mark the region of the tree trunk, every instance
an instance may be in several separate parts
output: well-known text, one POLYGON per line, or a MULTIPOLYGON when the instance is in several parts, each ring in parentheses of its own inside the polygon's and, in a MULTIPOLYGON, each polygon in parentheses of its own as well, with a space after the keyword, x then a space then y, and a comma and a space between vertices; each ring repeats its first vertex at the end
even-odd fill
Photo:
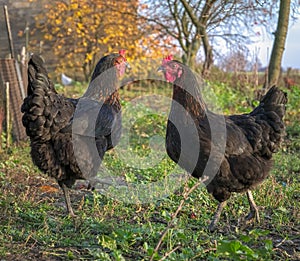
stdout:
POLYGON ((268 82, 265 83, 264 88, 267 89, 272 86, 278 84, 279 76, 280 78, 281 69, 281 65, 283 53, 284 52, 286 39, 288 28, 290 10, 290 6, 291 0, 281 0, 280 3, 280 7, 278 19, 277 28, 275 33, 275 37, 272 50, 268 73, 268 82))
POLYGON ((205 78, 207 78, 210 72, 211 67, 213 63, 213 50, 209 42, 208 36, 205 30, 206 29, 201 29, 201 37, 203 45, 205 56, 205 61, 203 65, 202 72, 202 76, 205 78))
POLYGON ((196 68, 196 57, 201 44, 200 38, 196 36, 188 45, 187 43, 187 48, 182 57, 182 61, 187 65, 193 70, 197 69, 196 68))

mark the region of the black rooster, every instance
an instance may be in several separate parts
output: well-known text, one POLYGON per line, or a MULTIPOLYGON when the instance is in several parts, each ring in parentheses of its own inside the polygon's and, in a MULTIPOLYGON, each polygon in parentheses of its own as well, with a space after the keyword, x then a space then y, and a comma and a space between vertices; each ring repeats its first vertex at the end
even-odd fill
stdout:
POLYGON ((20 110, 24 113, 22 120, 27 134, 30 138, 31 156, 34 164, 43 172, 56 179, 63 191, 67 208, 70 215, 74 216, 68 189, 74 184, 77 179, 85 179, 93 182, 105 152, 117 144, 121 134, 121 108, 118 90, 118 79, 125 71, 127 64, 124 50, 119 51, 121 52, 108 55, 100 59, 96 66, 86 93, 79 99, 73 99, 67 98, 57 93, 52 82, 49 78, 42 59, 36 55, 32 55, 28 63, 28 86, 27 95, 20 110))
POLYGON ((285 133, 283 118, 287 101, 287 95, 275 86, 268 91, 254 110, 248 114, 226 116, 213 113, 208 109, 201 95, 196 77, 188 67, 175 60, 170 55, 164 59, 159 70, 164 72, 165 79, 173 84, 173 97, 171 109, 167 125, 166 142, 166 149, 169 157, 196 178, 213 175, 207 184, 207 190, 220 202, 208 230, 213 231, 220 217, 221 212, 232 192, 247 192, 250 208, 250 214, 245 218, 249 220, 255 218, 259 221, 258 209, 253 199, 251 190, 266 178, 272 166, 272 154, 277 151, 285 133), (211 165, 210 169, 206 169, 209 162, 211 165), (213 135, 219 137, 213 141, 213 135))

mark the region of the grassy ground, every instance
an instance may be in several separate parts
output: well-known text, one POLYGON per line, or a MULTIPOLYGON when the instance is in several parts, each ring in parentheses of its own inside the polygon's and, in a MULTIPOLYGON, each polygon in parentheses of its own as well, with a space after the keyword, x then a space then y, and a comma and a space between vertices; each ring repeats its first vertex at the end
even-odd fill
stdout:
MULTIPOLYGON (((207 227, 218 203, 206 191, 204 187, 198 187, 188 198, 167 232, 156 254, 154 250, 183 197, 184 186, 179 187, 175 192, 158 200, 142 204, 134 198, 135 205, 116 199, 125 194, 113 189, 104 194, 88 191, 80 184, 72 191, 71 197, 77 217, 73 219, 67 216, 62 192, 55 181, 40 173, 32 164, 29 153, 30 149, 27 142, 4 150, 0 157, 0 260, 148 260, 153 256, 154 260, 300 260, 299 198, 300 150, 299 104, 300 92, 298 87, 288 91, 289 102, 286 120, 287 126, 287 138, 280 151, 274 156, 275 164, 270 176, 265 182, 254 191, 254 197, 260 208, 261 224, 245 223, 244 218, 248 211, 248 203, 245 195, 234 195, 229 201, 222 215, 217 231, 213 233, 207 232, 207 227)), ((119 155, 123 147, 109 152, 105 157, 104 166, 129 182, 144 184, 159 180, 173 170, 175 166, 161 150, 162 139, 148 141, 152 135, 164 137, 167 106, 161 110, 161 114, 154 113, 154 107, 164 104, 152 99, 147 105, 147 99, 138 102, 138 107, 132 102, 134 98, 150 93, 142 88, 133 88, 130 92, 122 90, 123 103, 125 120, 124 127, 129 134, 131 152, 124 157, 119 155), (158 165, 139 168, 135 164, 146 156, 152 160, 158 160, 150 152, 159 144, 157 151, 161 160, 158 165), (129 122, 133 116, 137 119, 134 123, 129 122)), ((234 113, 248 111, 255 102, 244 97, 253 97, 253 91, 246 89, 242 91, 235 91, 222 84, 210 84, 215 93, 214 102, 226 113, 234 113)), ((161 90, 153 87, 150 94, 170 95, 170 89, 161 90)), ((184 187, 192 187, 197 180, 190 179, 184 187)))

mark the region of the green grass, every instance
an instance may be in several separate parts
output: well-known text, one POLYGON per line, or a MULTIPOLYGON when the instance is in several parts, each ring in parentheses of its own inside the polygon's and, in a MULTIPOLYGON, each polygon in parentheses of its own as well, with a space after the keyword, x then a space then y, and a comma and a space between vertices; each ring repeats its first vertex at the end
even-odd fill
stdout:
MULTIPOLYGON (((72 219, 67 216, 62 192, 55 181, 40 173, 31 161, 29 143, 23 143, 4 150, 0 156, 0 260, 149 260, 163 232, 182 199, 183 185, 164 198, 158 193, 167 189, 162 182, 157 192, 161 199, 143 203, 138 196, 132 198, 133 204, 118 199, 127 195, 120 187, 111 187, 105 191, 105 195, 80 189, 72 190, 71 197, 77 217, 72 219)), ((261 224, 246 224, 243 219, 249 210, 246 195, 236 194, 231 197, 221 217, 217 232, 209 233, 207 227, 217 205, 216 201, 206 192, 205 188, 199 187, 189 196, 164 239, 158 252, 154 256, 154 260, 159 260, 165 257, 165 260, 296 260, 300 259, 299 248, 299 215, 300 211, 299 202, 300 147, 299 136, 299 87, 288 91, 289 102, 286 120, 287 126, 287 137, 281 149, 274 157, 274 167, 269 177, 254 192, 254 197, 260 208, 261 224)), ((106 154, 103 164, 110 172, 132 183, 147 187, 148 184, 164 180, 171 173, 178 170, 164 152, 163 141, 159 136, 164 136, 169 107, 156 99, 144 100, 134 107, 133 99, 150 93, 144 88, 134 88, 129 92, 121 89, 124 111, 124 131, 128 133, 129 141, 122 140, 118 147, 106 154), (154 111, 160 104, 164 105, 159 115, 154 111)), ((252 99, 254 91, 249 89, 240 92, 222 84, 209 84, 210 93, 204 91, 206 97, 215 105, 226 113, 241 113, 251 110, 249 104, 257 102, 252 99), (245 95, 251 98, 250 102, 246 100, 245 95)), ((170 97, 171 93, 170 87, 150 89, 152 94, 170 97)), ((189 187, 193 186, 197 180, 191 179, 187 182, 189 187)), ((75 93, 79 95, 83 91, 78 88, 75 93)), ((145 188, 143 196, 147 198, 148 192, 145 188)))

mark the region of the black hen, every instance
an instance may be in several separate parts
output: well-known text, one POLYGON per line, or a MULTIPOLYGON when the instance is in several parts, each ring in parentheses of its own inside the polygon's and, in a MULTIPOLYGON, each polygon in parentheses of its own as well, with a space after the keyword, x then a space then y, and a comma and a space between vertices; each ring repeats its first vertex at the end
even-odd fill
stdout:
POLYGON ((32 55, 28 63, 28 85, 27 96, 24 100, 21 110, 24 114, 22 120, 27 134, 30 138, 31 154, 33 162, 41 171, 56 179, 63 190, 69 215, 74 216, 72 208, 68 189, 74 184, 77 179, 85 179, 92 182, 97 173, 105 152, 117 144, 121 134, 121 108, 118 91, 118 79, 124 72, 127 64, 123 49, 117 54, 110 54, 100 59, 96 66, 86 93, 79 99, 73 99, 67 98, 57 93, 52 82, 49 78, 42 59, 36 55, 32 55))
POLYGON ((250 212, 246 219, 256 218, 259 222, 259 215, 250 190, 263 181, 267 176, 272 166, 272 154, 277 151, 285 131, 283 120, 287 98, 286 94, 276 87, 272 87, 262 99, 258 107, 248 114, 226 116, 213 113, 209 110, 204 102, 199 89, 199 85, 195 76, 188 67, 177 61, 173 60, 171 55, 163 60, 162 66, 158 69, 163 71, 166 80, 173 83, 173 100, 167 126, 166 141, 167 152, 171 159, 197 178, 206 176, 210 178, 206 184, 208 190, 220 203, 209 228, 213 232, 220 217, 221 212, 232 192, 247 192, 250 208, 250 212))

